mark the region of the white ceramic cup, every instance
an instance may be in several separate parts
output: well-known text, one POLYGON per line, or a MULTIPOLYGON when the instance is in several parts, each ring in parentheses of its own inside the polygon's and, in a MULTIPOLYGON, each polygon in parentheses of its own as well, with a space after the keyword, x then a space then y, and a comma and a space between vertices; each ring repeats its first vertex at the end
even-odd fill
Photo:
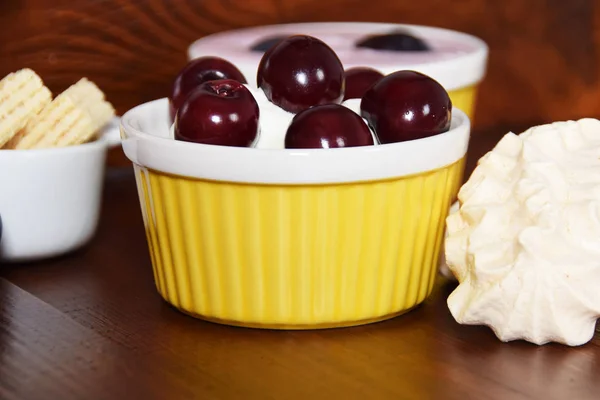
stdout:
POLYGON ((99 218, 107 148, 120 145, 119 120, 117 116, 103 130, 98 140, 85 144, 60 148, 28 150, 0 150, 0 217, 2 221, 2 235, 0 239, 0 260, 4 262, 19 262, 32 261, 60 255, 76 249, 87 243, 95 232, 99 218))

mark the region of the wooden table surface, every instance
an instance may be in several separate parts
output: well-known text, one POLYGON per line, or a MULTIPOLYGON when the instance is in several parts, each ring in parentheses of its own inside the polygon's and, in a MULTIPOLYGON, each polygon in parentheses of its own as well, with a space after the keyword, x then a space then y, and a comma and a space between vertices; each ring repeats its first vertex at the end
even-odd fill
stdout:
MULTIPOLYGON (((102 219, 96 236, 90 244, 76 253, 49 261, 24 265, 4 265, 0 267, 0 399, 8 399, 316 399, 320 398, 377 399, 600 399, 600 335, 585 346, 573 348, 553 344, 539 347, 522 342, 500 343, 488 328, 459 326, 452 318, 444 301, 455 285, 440 278, 432 296, 419 308, 403 316, 384 322, 360 327, 317 331, 268 331, 229 327, 201 321, 182 314, 164 302, 155 291, 132 168, 110 168, 107 172, 102 219)), ((472 141, 468 170, 472 170, 474 162, 497 141, 502 131, 478 133, 472 141)))

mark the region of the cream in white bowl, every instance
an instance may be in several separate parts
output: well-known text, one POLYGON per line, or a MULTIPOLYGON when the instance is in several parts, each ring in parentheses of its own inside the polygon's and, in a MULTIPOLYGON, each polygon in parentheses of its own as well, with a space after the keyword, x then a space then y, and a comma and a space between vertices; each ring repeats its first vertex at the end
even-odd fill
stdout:
POLYGON ((322 23, 302 23, 259 26, 216 33, 199 39, 188 47, 188 59, 214 55, 224 58, 236 65, 244 75, 250 85, 256 86, 256 75, 259 63, 263 53, 251 51, 252 45, 270 37, 286 35, 304 34, 316 37, 328 44, 337 54, 345 68, 369 66, 385 74, 404 69, 416 70, 430 76, 439 82, 449 91, 475 85, 481 81, 485 74, 488 52, 488 47, 482 40, 471 35, 451 30, 424 26, 401 24, 358 22, 324 22, 322 23), (408 33, 425 40, 432 51, 417 52, 383 51, 356 47, 355 42, 370 35, 385 34, 398 30, 408 33))
POLYGON ((117 145, 120 141, 117 127, 120 119, 116 118, 102 132, 99 139, 89 143, 59 148, 24 150, 0 150, 0 217, 2 221, 2 236, 0 240, 0 260, 7 262, 20 262, 37 260, 57 256, 76 249, 88 242, 94 234, 99 217, 107 148, 117 145))

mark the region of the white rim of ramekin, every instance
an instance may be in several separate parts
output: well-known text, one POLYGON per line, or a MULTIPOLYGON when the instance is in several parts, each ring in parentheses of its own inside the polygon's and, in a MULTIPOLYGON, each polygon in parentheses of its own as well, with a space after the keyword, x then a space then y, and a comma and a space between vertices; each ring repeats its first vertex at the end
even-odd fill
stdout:
MULTIPOLYGON (((230 47, 220 50, 219 54, 206 54, 206 50, 202 48, 207 41, 225 35, 256 32, 268 30, 270 34, 276 34, 277 30, 292 31, 296 33, 304 33, 317 36, 326 29, 352 30, 365 32, 365 35, 381 32, 385 32, 395 28, 401 28, 414 31, 424 37, 441 36, 454 38, 458 41, 472 45, 474 50, 449 59, 422 63, 401 63, 383 66, 379 65, 368 65, 386 74, 400 70, 416 70, 434 78, 448 90, 454 90, 479 83, 485 75, 489 50, 487 44, 476 36, 454 30, 436 27, 419 25, 367 22, 319 22, 317 23, 299 23, 268 25, 225 31, 206 36, 195 41, 188 47, 187 54, 190 60, 201 56, 212 55, 223 57, 235 63, 236 55, 243 55, 243 52, 230 47)), ((345 63, 345 69, 365 65, 358 63, 345 63)), ((246 76, 250 83, 255 85, 255 76, 246 76)), ((261 55, 257 53, 256 57, 249 57, 259 60, 261 55)))
POLYGON ((122 147, 126 155, 134 164, 164 173, 191 178, 239 183, 292 185, 297 184, 327 184, 382 180, 418 174, 448 166, 464 157, 468 146, 470 131, 470 120, 461 110, 453 109, 452 125, 450 131, 431 137, 405 142, 381 145, 328 149, 257 149, 199 144, 180 141, 169 138, 168 100, 164 98, 139 105, 125 113, 121 120, 122 147), (148 130, 156 130, 159 134, 149 134, 148 130))

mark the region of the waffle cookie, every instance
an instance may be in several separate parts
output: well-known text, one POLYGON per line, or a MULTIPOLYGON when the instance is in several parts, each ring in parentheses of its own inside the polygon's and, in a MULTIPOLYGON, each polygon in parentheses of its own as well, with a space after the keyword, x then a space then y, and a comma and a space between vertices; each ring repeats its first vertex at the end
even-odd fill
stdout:
POLYGON ((37 115, 30 119, 21 131, 16 134, 5 147, 15 149, 29 149, 55 147, 62 147, 84 143, 93 139, 94 135, 115 115, 115 111, 111 104, 105 100, 104 93, 93 83, 85 78, 83 78, 60 94, 37 115))
POLYGON ((51 103, 52 95, 50 91, 44 84, 42 80, 35 72, 30 69, 24 69, 9 74, 0 81, 0 149, 25 127, 27 123, 45 107, 51 103))

